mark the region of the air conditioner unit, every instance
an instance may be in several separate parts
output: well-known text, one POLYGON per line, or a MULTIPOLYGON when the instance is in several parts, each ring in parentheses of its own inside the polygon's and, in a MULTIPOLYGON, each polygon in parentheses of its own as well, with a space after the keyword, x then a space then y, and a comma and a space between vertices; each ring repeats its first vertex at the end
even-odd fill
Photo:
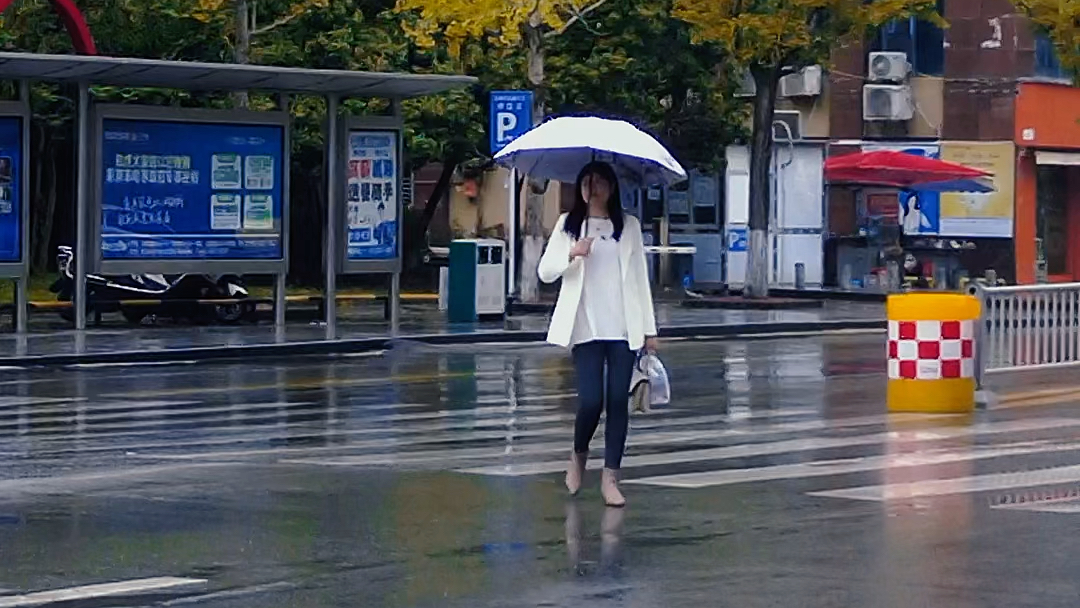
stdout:
POLYGON ((913 118, 915 109, 910 86, 906 85, 865 85, 863 91, 863 117, 865 121, 907 121, 913 118))
POLYGON ((905 81, 911 70, 911 66, 907 59, 907 54, 903 52, 874 52, 869 54, 868 67, 868 78, 869 82, 888 83, 900 83, 905 81))
POLYGON ((801 113, 798 111, 775 111, 773 117, 773 140, 783 142, 801 140, 803 136, 801 126, 801 113))
POLYGON ((807 97, 820 95, 822 88, 822 71, 821 66, 807 66, 798 72, 784 76, 779 80, 779 97, 807 97))

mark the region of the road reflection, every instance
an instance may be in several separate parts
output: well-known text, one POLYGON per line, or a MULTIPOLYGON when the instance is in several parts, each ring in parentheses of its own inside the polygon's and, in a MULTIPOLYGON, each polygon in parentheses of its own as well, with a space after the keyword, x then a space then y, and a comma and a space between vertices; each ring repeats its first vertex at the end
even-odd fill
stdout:
POLYGON ((575 500, 568 500, 566 506, 565 539, 570 569, 579 576, 588 576, 595 573, 604 576, 612 576, 621 575, 623 568, 623 535, 627 508, 605 508, 600 519, 598 561, 589 557, 594 554, 589 547, 582 547, 592 535, 583 535, 583 529, 590 529, 583 525, 583 518, 579 502, 575 500))

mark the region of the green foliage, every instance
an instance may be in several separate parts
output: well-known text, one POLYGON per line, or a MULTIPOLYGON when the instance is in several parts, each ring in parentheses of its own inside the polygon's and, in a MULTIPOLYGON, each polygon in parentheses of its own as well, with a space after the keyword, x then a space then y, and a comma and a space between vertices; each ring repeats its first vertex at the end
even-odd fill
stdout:
POLYGON ((1015 0, 1014 5, 1020 10, 1026 13, 1036 27, 1046 33, 1055 48, 1061 66, 1076 78, 1080 73, 1080 3, 1075 0, 1015 0))
POLYGON ((611 0, 582 23, 582 30, 551 40, 548 66, 551 77, 551 106, 555 112, 587 112, 625 117, 650 130, 664 141, 685 165, 714 170, 722 163, 724 145, 744 135, 745 105, 731 95, 734 79, 727 58, 719 46, 709 44, 693 45, 689 25, 672 17, 673 0, 611 0))
POLYGON ((858 39, 871 29, 898 18, 915 15, 945 25, 936 11, 937 0, 876 0, 869 2, 846 0, 757 0, 750 2, 742 0, 675 0, 675 15, 693 25, 696 39, 722 45, 740 65, 751 69, 762 66, 790 65, 796 67, 825 63, 834 47, 845 42, 858 39))

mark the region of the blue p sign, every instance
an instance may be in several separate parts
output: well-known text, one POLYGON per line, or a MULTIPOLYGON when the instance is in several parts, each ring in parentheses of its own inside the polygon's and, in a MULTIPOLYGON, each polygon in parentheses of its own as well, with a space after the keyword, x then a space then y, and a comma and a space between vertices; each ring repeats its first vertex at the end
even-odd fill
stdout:
POLYGON ((495 154, 515 139, 529 130, 532 126, 533 94, 529 91, 493 91, 490 97, 490 145, 492 154, 495 154))

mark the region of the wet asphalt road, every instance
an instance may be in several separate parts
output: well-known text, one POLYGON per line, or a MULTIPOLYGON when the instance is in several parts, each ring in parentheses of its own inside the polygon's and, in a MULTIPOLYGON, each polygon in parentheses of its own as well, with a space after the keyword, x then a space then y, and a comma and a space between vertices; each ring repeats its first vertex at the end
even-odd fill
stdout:
POLYGON ((565 497, 560 474, 569 444, 574 405, 569 363, 560 351, 543 347, 430 347, 404 343, 385 355, 240 364, 109 367, 0 372, 0 606, 24 606, 17 593, 164 576, 206 580, 181 590, 151 590, 139 596, 78 601, 68 606, 349 607, 371 606, 892 607, 1080 606, 1074 535, 1080 506, 1080 416, 1070 396, 1045 399, 1021 384, 1006 388, 1032 394, 973 417, 885 416, 882 335, 873 334, 765 341, 667 343, 664 353, 676 391, 671 408, 634 417, 625 466, 627 510, 604 509, 591 472, 589 489, 574 501, 565 497))

